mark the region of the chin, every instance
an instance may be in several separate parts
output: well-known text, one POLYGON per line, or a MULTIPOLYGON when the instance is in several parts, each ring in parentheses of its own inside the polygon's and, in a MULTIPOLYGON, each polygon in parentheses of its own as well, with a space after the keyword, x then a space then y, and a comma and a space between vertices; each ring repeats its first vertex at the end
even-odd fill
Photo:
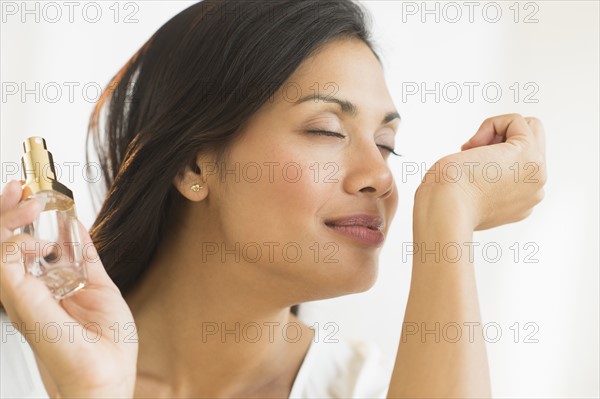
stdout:
POLYGON ((367 272, 361 273, 353 277, 349 283, 348 290, 347 294, 361 293, 369 290, 373 287, 376 282, 378 274, 378 268, 376 264, 374 267, 367 272))
POLYGON ((314 293, 318 296, 315 300, 332 298, 365 292, 371 289, 377 281, 378 273, 378 262, 374 261, 358 264, 355 261, 346 263, 339 262, 336 267, 329 270, 326 277, 314 278, 321 283, 317 287, 314 283, 313 279, 313 286, 317 292, 314 293))

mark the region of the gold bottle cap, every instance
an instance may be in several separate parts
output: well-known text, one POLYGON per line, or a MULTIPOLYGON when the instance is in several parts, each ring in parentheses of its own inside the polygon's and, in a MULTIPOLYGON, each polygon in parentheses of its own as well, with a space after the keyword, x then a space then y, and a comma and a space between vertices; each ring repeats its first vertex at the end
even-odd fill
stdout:
POLYGON ((33 194, 39 193, 39 192, 52 190, 57 191, 73 199, 73 194, 71 190, 56 180, 56 174, 52 155, 47 149, 46 143, 45 139, 39 136, 33 136, 26 139, 23 143, 24 153, 22 157, 22 163, 25 180, 23 187, 23 194, 22 198, 26 198, 33 194))

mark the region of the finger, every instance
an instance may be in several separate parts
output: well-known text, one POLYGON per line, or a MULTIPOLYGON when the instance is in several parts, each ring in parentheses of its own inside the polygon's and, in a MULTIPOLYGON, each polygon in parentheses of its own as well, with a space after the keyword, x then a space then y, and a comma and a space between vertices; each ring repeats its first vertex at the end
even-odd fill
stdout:
POLYGON ((43 206, 37 199, 28 199, 17 206, 2 214, 0 222, 1 229, 0 230, 0 241, 3 241, 9 237, 15 229, 19 228, 34 221, 42 210, 43 206))
POLYGON ((505 141, 506 138, 504 136, 500 135, 495 135, 492 140, 490 144, 490 145, 495 144, 501 143, 505 141))
POLYGON ((6 296, 7 295, 2 283, 4 282, 6 273, 10 273, 14 279, 20 278, 20 275, 24 274, 25 272, 19 250, 19 246, 23 239, 26 240, 33 240, 31 236, 23 235, 12 236, 9 238, 3 238, 0 243, 1 244, 0 257, 0 303, 4 308, 12 321, 19 321, 17 317, 12 313, 10 303, 6 296))
MULTIPOLYGON (((35 240, 30 234, 20 234, 16 235, 12 235, 8 238, 1 241, 0 261, 4 271, 10 275, 14 279, 20 279, 26 272, 24 265, 24 261, 33 262, 36 257, 47 257, 52 251, 52 246, 46 245, 48 242, 44 240, 35 240)), ((1 299, 0 304, 4 303, 7 299, 1 299)), ((0 287, 0 299, 3 295, 0 287)))
MULTIPOLYGON (((2 296, 2 302, 5 306, 10 319, 17 322, 16 328, 20 331, 44 331, 49 326, 55 326, 61 328, 77 323, 53 297, 50 291, 43 281, 27 273, 15 276, 11 268, 6 268, 2 265, 0 292, 2 296)), ((65 356, 69 344, 63 338, 59 341, 47 341, 42 334, 41 339, 34 334, 24 334, 35 355, 50 361, 60 362, 65 356)))
POLYGON ((525 119, 530 127, 533 134, 536 138, 539 143, 543 153, 545 153, 546 146, 545 137, 545 132, 544 127, 542 123, 538 118, 532 117, 526 117, 525 119))
POLYGON ((517 114, 507 114, 486 119, 481 125, 477 132, 469 140, 469 141, 461 146, 461 150, 465 150, 491 144, 496 140, 495 136, 501 136, 507 142, 517 142, 528 141, 532 134, 529 125, 521 115, 517 114))
MULTIPOLYGON (((43 281, 23 271, 22 264, 15 261, 16 255, 10 254, 5 261, 0 262, 0 299, 5 306, 11 320, 16 320, 20 323, 16 327, 21 331, 44 331, 47 326, 51 325, 63 330, 68 326, 78 325, 78 319, 73 318, 63 306, 61 302, 56 301, 43 281)), ((71 339, 64 336, 57 341, 42 339, 31 339, 32 335, 25 335, 37 359, 41 360, 45 364, 54 363, 55 369, 69 369, 77 361, 78 353, 72 350, 73 346, 71 339)), ((24 243, 38 243, 32 237, 26 234, 20 234, 11 238, 19 247, 24 243)), ((75 336, 76 341, 82 341, 75 336)))
POLYGON ((461 151, 463 151, 470 148, 474 148, 485 145, 491 145, 500 143, 505 142, 506 138, 505 136, 499 135, 495 134, 497 135, 494 135, 490 142, 486 144, 477 145, 472 143, 471 140, 461 146, 461 151))
POLYGON ((20 200, 22 193, 19 182, 15 180, 10 180, 4 187, 1 194, 0 199, 0 215, 15 207, 20 200))
MULTIPOLYGON (((20 331, 45 331, 47 325, 63 331, 69 326, 69 330, 82 319, 71 316, 62 303, 56 300, 46 285, 42 280, 24 272, 22 264, 14 260, 19 258, 16 254, 5 254, 7 262, 0 262, 0 299, 5 306, 10 319, 18 322, 16 327, 20 331)), ((73 342, 69 331, 68 338, 64 335, 58 340, 47 340, 43 334, 41 339, 31 339, 31 334, 25 335, 37 359, 41 359, 44 364, 54 363, 55 369, 67 369, 77 362, 78 352, 72 350, 73 342)), ((24 244, 39 243, 27 234, 20 234, 11 238, 19 248, 24 244)), ((82 341, 75 335, 75 342, 82 341)))
POLYGON ((26 314, 31 315, 32 312, 37 313, 35 309, 44 306, 43 301, 57 303, 52 296, 50 291, 46 286, 43 281, 26 272, 23 265, 23 261, 29 257, 34 251, 30 249, 40 244, 30 236, 26 234, 20 234, 12 237, 10 241, 2 243, 2 258, 0 262, 0 298, 3 303, 10 303, 21 319, 26 314), (30 307, 32 308, 23 313, 23 310, 30 307))
MULTIPOLYGON (((23 181, 9 180, 2 190, 2 194, 0 194, 0 215, 2 215, 10 209, 14 208, 20 200, 22 195, 21 184, 24 183, 23 181)), ((13 232, 6 227, 2 227, 2 216, 0 216, 0 242, 4 242, 6 240, 11 236, 13 232)), ((3 307, 1 300, 0 302, 0 308, 3 307)))
POLYGON ((542 185, 546 183, 547 178, 546 155, 546 147, 545 132, 544 127, 541 121, 534 117, 526 117, 525 119, 529 125, 536 140, 536 145, 539 151, 538 157, 535 160, 540 170, 539 177, 542 185))

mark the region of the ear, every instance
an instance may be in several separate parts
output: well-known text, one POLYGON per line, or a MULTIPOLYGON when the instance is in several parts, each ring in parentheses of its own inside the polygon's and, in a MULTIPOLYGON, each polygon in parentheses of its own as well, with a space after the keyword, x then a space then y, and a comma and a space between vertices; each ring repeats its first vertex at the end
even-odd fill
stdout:
POLYGON ((173 179, 172 183, 181 194, 184 197, 191 201, 196 202, 202 201, 208 195, 208 188, 206 176, 203 175, 200 165, 206 164, 204 158, 198 155, 196 159, 179 172, 173 179))

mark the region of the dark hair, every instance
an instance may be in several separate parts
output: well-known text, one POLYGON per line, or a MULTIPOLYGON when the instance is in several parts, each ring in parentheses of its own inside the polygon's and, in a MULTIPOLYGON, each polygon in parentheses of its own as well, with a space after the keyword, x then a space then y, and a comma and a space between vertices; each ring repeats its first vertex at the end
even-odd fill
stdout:
MULTIPOLYGON (((112 79, 91 116, 86 144, 92 136, 102 171, 107 195, 89 232, 106 270, 123 294, 134 285, 149 263, 161 239, 170 210, 182 197, 172 184, 172 179, 188 165, 200 173, 195 163, 198 152, 215 153, 218 165, 226 156, 228 147, 242 130, 245 123, 286 81, 304 60, 326 43, 339 38, 357 38, 367 44, 379 60, 372 43, 364 9, 351 0, 290 0, 272 1, 232 0, 205 0, 189 7, 164 24, 132 57, 112 79), (100 121, 103 110, 105 114, 101 134, 100 121)), ((291 311, 297 315, 297 304, 291 311)))

